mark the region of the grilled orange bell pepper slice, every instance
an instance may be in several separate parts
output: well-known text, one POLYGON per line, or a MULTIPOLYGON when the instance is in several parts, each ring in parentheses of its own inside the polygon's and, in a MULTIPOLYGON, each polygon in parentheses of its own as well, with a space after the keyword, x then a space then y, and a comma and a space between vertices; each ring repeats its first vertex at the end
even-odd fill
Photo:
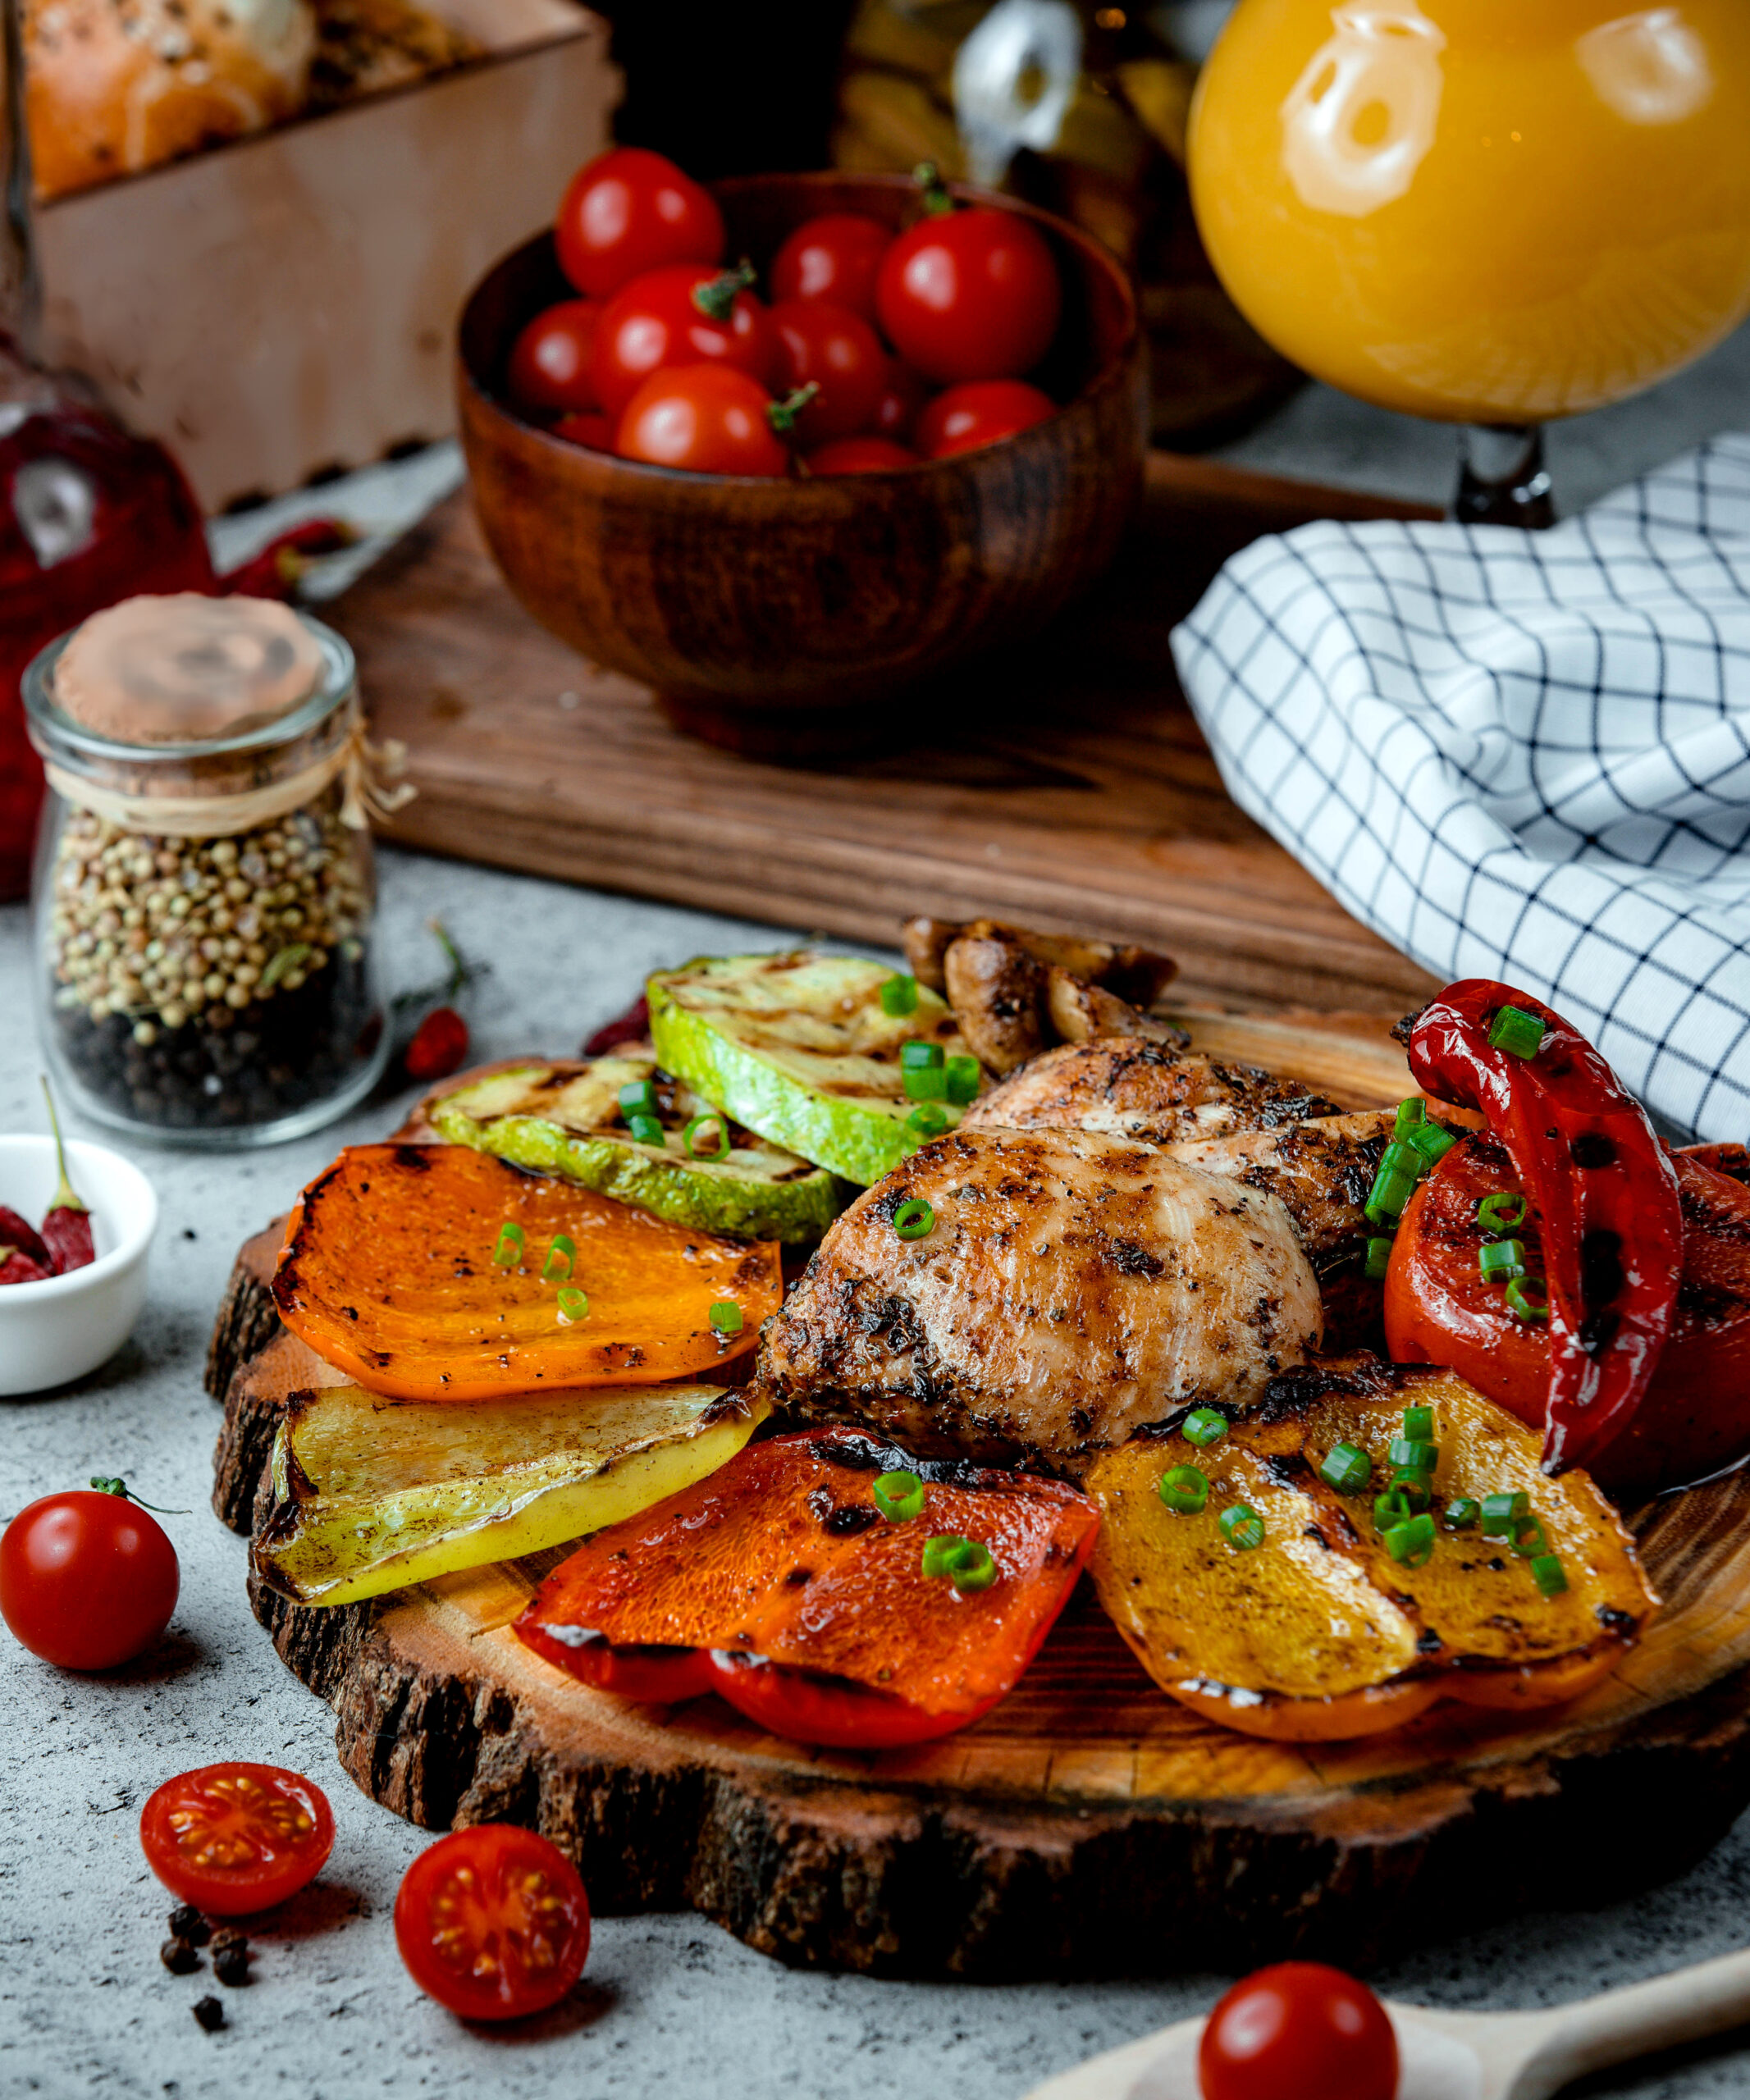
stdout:
POLYGON ((859 1430, 826 1428, 750 1445, 709 1478, 587 1541, 550 1576, 516 1623, 519 1637, 547 1659, 592 1683, 605 1684, 597 1646, 715 1650, 719 1689, 759 1718, 805 1739, 877 1746, 962 1727, 1002 1698, 1022 1673, 1070 1596, 1099 1527, 1095 1505, 1067 1485, 950 1462, 916 1459, 859 1430), (976 1542, 992 1564, 981 1586, 957 1588, 952 1573, 925 1573, 925 1546, 943 1537, 976 1542), (824 1694, 841 1687, 851 1699, 775 1697, 760 1664, 811 1673, 824 1694), (886 1515, 875 1491, 880 1476, 904 1473, 922 1487, 916 1515, 886 1515), (893 1708, 934 1723, 895 1733, 893 1708))
POLYGON ((712 1373, 751 1346, 783 1294, 778 1244, 734 1240, 680 1227, 569 1183, 532 1176, 462 1146, 391 1144, 350 1148, 307 1189, 291 1213, 273 1285, 281 1319, 323 1358, 373 1392, 411 1399, 462 1399, 581 1384, 646 1384, 712 1373))

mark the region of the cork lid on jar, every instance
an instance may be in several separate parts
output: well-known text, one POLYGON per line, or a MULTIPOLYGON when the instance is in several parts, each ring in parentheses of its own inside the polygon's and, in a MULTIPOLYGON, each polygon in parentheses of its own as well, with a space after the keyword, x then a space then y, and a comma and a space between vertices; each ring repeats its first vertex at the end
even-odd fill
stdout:
POLYGON ((121 744, 164 746, 229 738, 266 727, 307 701, 322 685, 327 668, 321 647, 297 614, 280 602, 244 596, 210 597, 194 593, 135 596, 89 617, 69 640, 53 670, 53 699, 60 711, 88 732, 121 744))

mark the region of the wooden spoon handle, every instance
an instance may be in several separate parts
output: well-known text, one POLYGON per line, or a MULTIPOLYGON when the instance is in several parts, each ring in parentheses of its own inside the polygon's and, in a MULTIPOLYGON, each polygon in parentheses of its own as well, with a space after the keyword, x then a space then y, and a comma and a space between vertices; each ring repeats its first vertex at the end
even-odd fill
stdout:
POLYGON ((1596 2070, 1726 2031, 1750 2020, 1750 1952, 1746 1950, 1581 2002, 1551 2015, 1547 2037, 1530 2057, 1510 2089, 1506 2100, 1539 2100, 1596 2070))

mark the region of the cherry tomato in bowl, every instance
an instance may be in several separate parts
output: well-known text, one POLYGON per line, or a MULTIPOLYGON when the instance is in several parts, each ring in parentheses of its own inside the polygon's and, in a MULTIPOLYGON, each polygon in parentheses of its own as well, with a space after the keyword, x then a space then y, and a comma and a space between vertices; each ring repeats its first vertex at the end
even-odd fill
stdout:
POLYGON ((772 262, 769 279, 774 303, 800 299, 830 299, 872 323, 875 318, 875 285, 882 261, 894 237, 891 228, 861 213, 836 212, 820 215, 797 227, 782 244, 772 262))
POLYGON ((854 436, 833 441, 805 454, 804 463, 812 475, 828 477, 870 472, 893 471, 920 463, 918 455, 891 440, 878 436, 854 436))
POLYGON ((772 424, 776 406, 760 384, 744 372, 720 363, 696 365, 656 372, 632 397, 618 426, 615 448, 620 457, 697 472, 779 477, 788 472, 791 454, 772 424))
POLYGON ((664 156, 636 147, 619 147, 598 156, 579 171, 566 189, 554 225, 560 267, 580 293, 603 299, 645 272, 672 264, 716 265, 724 253, 724 230, 720 209, 709 193, 664 156))
POLYGON ((830 299, 791 299, 772 308, 770 318, 777 341, 777 388, 782 393, 812 385, 818 391, 796 418, 798 441, 809 446, 850 436, 866 428, 888 381, 890 361, 870 325, 857 313, 830 299))
POLYGON ((233 1916, 259 1912, 285 1901, 313 1879, 330 1855, 335 1828, 329 1803, 321 1790, 301 1774, 267 1764, 231 1761, 199 1768, 166 1782, 148 1798, 141 1815, 140 1838, 149 1865, 166 1888, 211 1915, 233 1916))
POLYGON ((882 262, 877 282, 877 315, 883 330, 898 353, 925 376, 942 384, 1020 377, 1042 359, 1057 333, 1062 296, 1055 260, 1044 237, 1019 213, 981 206, 930 212, 893 242, 882 262))
POLYGON ((1199 2077, 1204 2100, 1396 2100, 1399 2075, 1398 2048, 1390 2017, 1372 1990, 1341 1970, 1312 1962, 1287 1962, 1259 1970, 1230 1989, 1209 2018, 1199 2048, 1199 2077))
POLYGON ((932 389, 922 376, 899 359, 889 358, 886 378, 866 427, 869 433, 904 444, 910 443, 916 417, 930 397, 932 389))
POLYGON ((404 1962, 418 1987, 458 2016, 477 2020, 507 2020, 546 2010, 569 1993, 583 1971, 589 1950, 592 1920, 586 1892, 574 1865, 551 1842, 535 1833, 508 1824, 484 1824, 456 1830, 430 1847, 415 1860, 401 1883, 395 1907, 395 1934, 404 1962))
POLYGON ((8 1524, 0 1541, 0 1614, 21 1643, 43 1659, 62 1668, 85 1671, 105 1669, 131 1659, 152 1646, 168 1624, 179 1594, 180 1568, 171 1541, 148 1512, 122 1493, 81 1490, 51 1495, 30 1504, 8 1524))
POLYGON ((606 415, 593 411, 563 415, 552 427, 552 435, 588 449, 611 454, 615 450, 615 425, 606 415))
POLYGON ((596 327, 602 310, 601 302, 578 299, 560 302, 535 316, 522 330, 513 347, 507 368, 507 385, 520 406, 541 412, 583 412, 597 406, 589 368, 596 327))
POLYGON ((774 376, 779 347, 767 308, 746 289, 747 275, 739 270, 724 272, 683 264, 651 272, 627 285, 606 303, 596 331, 590 370, 596 398, 605 413, 618 418, 642 383, 658 371, 704 363, 720 364, 741 371, 769 388, 774 376))
POLYGON ((939 459, 989 445, 1039 423, 1058 413, 1055 404, 1039 389, 1017 379, 967 382, 946 389, 926 404, 916 419, 913 439, 921 454, 927 459, 939 459))

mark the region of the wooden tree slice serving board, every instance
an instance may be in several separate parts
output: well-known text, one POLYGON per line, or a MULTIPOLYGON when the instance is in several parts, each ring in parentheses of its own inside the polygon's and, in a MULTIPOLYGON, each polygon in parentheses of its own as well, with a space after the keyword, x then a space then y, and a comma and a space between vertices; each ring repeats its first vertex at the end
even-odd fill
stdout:
MULTIPOLYGON (((1517 1717, 1442 1704, 1409 1728, 1346 1744, 1273 1744, 1221 1729, 1159 1692, 1142 1673, 1084 1586, 1017 1689, 985 1721, 943 1742, 878 1755, 810 1751, 766 1737, 714 1699, 644 1709, 582 1687, 523 1647, 509 1628, 559 1552, 464 1573, 359 1606, 300 1608, 252 1582, 253 1608, 290 1669, 336 1709, 340 1760, 366 1793, 428 1828, 505 1819, 537 1826, 578 1860, 596 1907, 609 1913, 691 1906, 779 1959, 885 1974, 1004 1978, 1160 1973, 1314 1953, 1364 1964, 1414 1938, 1538 1906, 1596 1901, 1679 1870, 1717 1840, 1750 1798, 1750 1476, 1741 1474, 1657 1503, 1636 1519, 1644 1562, 1665 1607, 1610 1680, 1572 1705, 1517 1717)), ((208 1383, 225 1402, 213 1503, 224 1522, 247 1533, 277 1421, 290 1394, 340 1378, 278 1323, 267 1287, 281 1236, 273 1226, 244 1247, 214 1334, 208 1383)), ((1297 1015, 1268 1020, 1182 1014, 1199 1047, 1312 1078, 1346 1106, 1382 1105, 1411 1090, 1403 1059, 1378 1020, 1297 1015)))
POLYGON ((906 911, 962 920, 985 915, 1161 947, 1180 958, 1182 994, 1245 1004, 1401 1011, 1432 992, 1432 980, 1364 928, 1229 800, 1174 678, 1168 637, 1229 554, 1260 536, 1318 518, 1433 518, 1429 509, 1156 453, 1150 459, 1144 505, 1119 560, 1091 599, 1016 658, 973 666, 948 694, 895 705, 886 756, 810 766, 765 763, 713 748, 675 730, 644 687, 590 664, 542 629, 514 600, 486 550, 465 491, 435 513, 334 606, 331 617, 354 646, 375 733, 406 743, 418 797, 385 826, 391 838, 460 858, 886 944, 906 911))

